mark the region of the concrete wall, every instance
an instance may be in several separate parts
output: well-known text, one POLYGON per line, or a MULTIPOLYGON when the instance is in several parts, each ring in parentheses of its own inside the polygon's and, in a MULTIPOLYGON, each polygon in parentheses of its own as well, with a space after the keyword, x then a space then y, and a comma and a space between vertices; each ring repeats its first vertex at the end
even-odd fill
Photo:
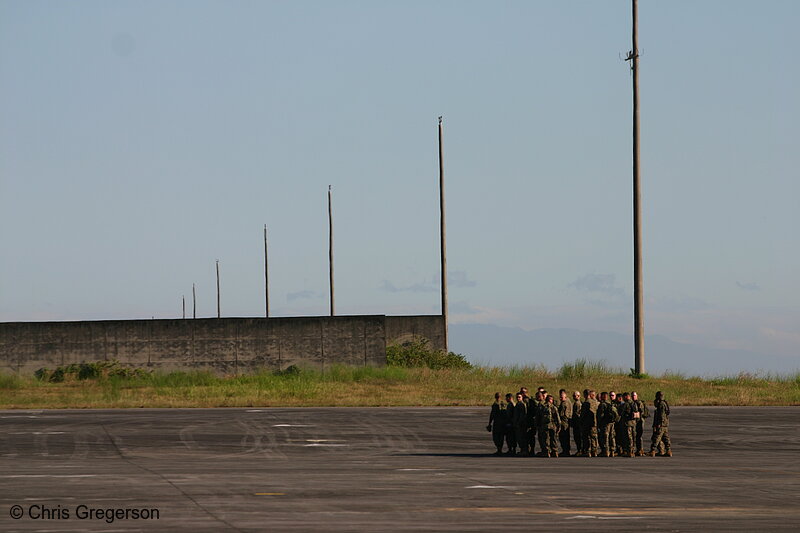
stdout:
POLYGON ((417 315, 413 316, 385 316, 386 342, 387 345, 400 344, 422 338, 428 339, 430 348, 440 350, 444 350, 444 323, 442 315, 417 315))
POLYGON ((228 373, 250 371, 258 369, 284 369, 291 365, 303 365, 323 369, 330 364, 385 365, 385 345, 418 335, 429 336, 433 346, 441 345, 442 333, 440 316, 387 317, 380 315, 331 317, 243 318, 56 322, 34 322, 0 323, 0 369, 29 374, 42 367, 51 368, 65 364, 115 359, 128 366, 168 369, 205 369, 228 373))

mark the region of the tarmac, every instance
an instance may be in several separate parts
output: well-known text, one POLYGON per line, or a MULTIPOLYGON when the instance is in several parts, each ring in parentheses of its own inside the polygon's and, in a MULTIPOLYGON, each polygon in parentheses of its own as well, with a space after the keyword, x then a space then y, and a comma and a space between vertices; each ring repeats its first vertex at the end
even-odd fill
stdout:
POLYGON ((674 457, 556 458, 496 457, 486 425, 490 408, 301 408, 0 411, 0 531, 497 531, 502 530, 591 531, 798 531, 800 521, 800 407, 674 407, 670 420, 674 457))

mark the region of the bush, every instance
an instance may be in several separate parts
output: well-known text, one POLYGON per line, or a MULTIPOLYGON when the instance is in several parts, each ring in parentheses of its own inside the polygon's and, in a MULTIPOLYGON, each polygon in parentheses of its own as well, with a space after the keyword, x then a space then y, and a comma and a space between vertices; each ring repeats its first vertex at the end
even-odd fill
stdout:
POLYGON ((17 389, 20 387, 21 383, 19 376, 12 374, 0 373, 0 389, 17 389))
POLYGON ((141 368, 135 368, 122 366, 117 360, 110 361, 99 361, 87 363, 75 363, 63 366, 56 367, 52 371, 46 368, 40 368, 34 372, 34 376, 41 381, 47 381, 53 383, 60 383, 70 378, 79 380, 96 379, 107 377, 136 378, 147 376, 151 373, 141 368))
POLYGON ((387 347, 387 365, 399 367, 426 367, 432 369, 442 369, 447 368, 466 369, 473 368, 463 355, 430 348, 428 339, 420 339, 414 341, 406 342, 400 345, 392 345, 387 347))
POLYGON ((598 377, 604 377, 614 375, 618 375, 620 372, 612 368, 604 361, 590 361, 586 359, 579 359, 572 363, 563 363, 557 372, 557 378, 562 380, 583 379, 598 377))

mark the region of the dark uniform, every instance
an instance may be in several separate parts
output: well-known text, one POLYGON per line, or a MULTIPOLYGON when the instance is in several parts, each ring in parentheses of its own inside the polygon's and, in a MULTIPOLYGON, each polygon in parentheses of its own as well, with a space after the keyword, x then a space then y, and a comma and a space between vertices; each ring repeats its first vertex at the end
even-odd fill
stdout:
POLYGON ((515 455, 517 446, 516 441, 515 429, 513 423, 513 416, 515 404, 513 402, 507 402, 506 407, 506 420, 505 437, 509 455, 515 455))
POLYGON ((622 410, 624 403, 620 394, 617 399, 616 403, 617 419, 614 425, 615 441, 615 453, 621 454, 623 450, 623 446, 625 439, 626 426, 621 417, 622 410))
POLYGON ((662 398, 657 396, 654 404, 655 410, 653 425, 653 433, 651 441, 650 455, 654 456, 658 447, 663 444, 665 456, 672 456, 669 434, 669 419, 670 409, 668 403, 662 398))
POLYGON ((529 429, 527 413, 527 408, 525 400, 516 402, 514 409, 512 422, 514 427, 516 442, 521 455, 528 455, 528 431, 529 429))
POLYGON ((527 422, 527 428, 526 432, 527 436, 527 452, 530 456, 535 454, 536 436, 536 427, 535 420, 537 408, 537 403, 534 398, 529 397, 525 397, 524 400, 526 404, 527 422))
POLYGON ((489 423, 487 428, 491 430, 494 444, 497 449, 496 455, 500 455, 502 452, 503 444, 506 431, 506 423, 507 411, 505 402, 497 399, 492 405, 490 414, 489 423))
POLYGON ((558 436, 561 447, 561 456, 570 456, 570 434, 569 427, 570 423, 572 406, 568 400, 560 401, 558 408, 559 416, 559 431, 558 436))
POLYGON ((587 398, 581 406, 580 416, 581 422, 581 433, 583 445, 582 454, 592 457, 597 456, 598 452, 598 443, 597 420, 596 416, 599 403, 595 398, 587 398))

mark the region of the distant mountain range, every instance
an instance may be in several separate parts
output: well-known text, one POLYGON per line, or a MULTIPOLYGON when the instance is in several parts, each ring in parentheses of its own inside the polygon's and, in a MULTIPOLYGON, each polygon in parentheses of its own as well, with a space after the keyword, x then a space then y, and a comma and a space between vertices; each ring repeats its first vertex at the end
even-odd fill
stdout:
MULTIPOLYGON (((543 364, 553 370, 565 362, 571 362, 581 358, 592 360, 604 360, 611 366, 627 370, 634 365, 633 336, 610 332, 594 332, 569 329, 549 329, 525 330, 518 328, 479 324, 459 324, 450 326, 450 350, 463 354, 473 363, 497 366, 543 364)), ((800 369, 798 359, 756 353, 744 350, 718 349, 676 342, 662 335, 647 335, 645 341, 645 366, 648 373, 660 373, 666 370, 678 371, 689 375, 712 376, 737 374, 741 372, 782 373, 793 372, 800 369)))

